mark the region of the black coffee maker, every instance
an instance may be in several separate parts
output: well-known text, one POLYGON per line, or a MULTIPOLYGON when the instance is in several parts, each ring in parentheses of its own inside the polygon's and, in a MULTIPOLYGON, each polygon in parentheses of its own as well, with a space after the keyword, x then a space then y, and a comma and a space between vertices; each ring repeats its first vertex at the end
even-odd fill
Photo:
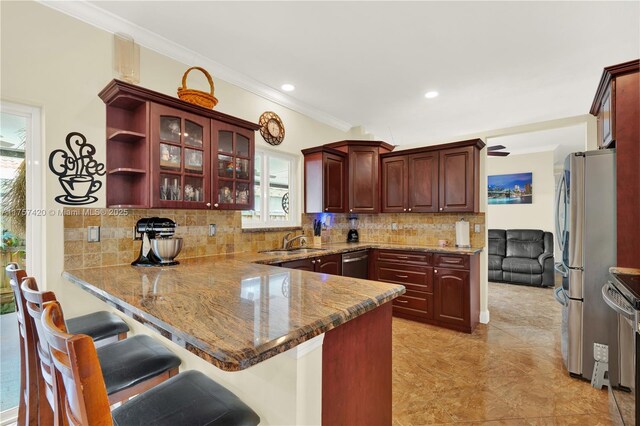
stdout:
POLYGON ((347 242, 351 243, 354 242, 358 242, 359 240, 359 236, 357 228, 357 222, 358 218, 356 217, 351 217, 347 220, 349 220, 350 226, 347 237, 347 242))

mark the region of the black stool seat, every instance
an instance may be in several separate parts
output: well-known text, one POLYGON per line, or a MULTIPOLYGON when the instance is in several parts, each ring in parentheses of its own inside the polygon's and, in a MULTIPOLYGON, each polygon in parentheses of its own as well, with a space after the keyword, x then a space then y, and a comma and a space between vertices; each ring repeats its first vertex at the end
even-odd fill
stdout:
POLYGON ((119 317, 112 313, 104 311, 100 311, 93 313, 73 318, 66 321, 68 332, 72 334, 82 334, 90 336, 95 342, 110 337, 116 336, 122 333, 127 333, 129 329, 128 325, 119 317))
POLYGON ((152 425, 157 426, 173 426, 178 425, 201 426, 246 426, 259 424, 260 420, 259 416, 231 392, 203 374, 197 371, 190 370, 182 373, 143 393, 112 411, 114 426, 152 425))
POLYGON ((176 368, 181 364, 181 360, 173 353, 151 337, 144 335, 137 335, 96 349, 108 394, 110 395, 136 385, 165 372, 170 369, 176 368))

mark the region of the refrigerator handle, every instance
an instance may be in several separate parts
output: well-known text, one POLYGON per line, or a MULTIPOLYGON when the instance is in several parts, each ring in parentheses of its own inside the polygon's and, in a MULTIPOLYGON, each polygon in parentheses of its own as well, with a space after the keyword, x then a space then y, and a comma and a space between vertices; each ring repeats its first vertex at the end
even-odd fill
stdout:
POLYGON ((556 234, 556 238, 558 241, 558 245, 561 251, 564 251, 564 230, 561 229, 561 225, 559 220, 560 204, 561 202, 565 203, 562 199, 566 192, 565 185, 566 187, 566 178, 564 172, 563 172, 557 188, 555 220, 556 234))
POLYGON ((567 297, 564 292, 562 287, 559 287, 554 290, 554 295, 557 301, 563 306, 568 306, 568 302, 567 297))
POLYGON ((554 269, 564 277, 568 277, 569 273, 568 269, 564 263, 560 262, 556 262, 554 265, 554 269))

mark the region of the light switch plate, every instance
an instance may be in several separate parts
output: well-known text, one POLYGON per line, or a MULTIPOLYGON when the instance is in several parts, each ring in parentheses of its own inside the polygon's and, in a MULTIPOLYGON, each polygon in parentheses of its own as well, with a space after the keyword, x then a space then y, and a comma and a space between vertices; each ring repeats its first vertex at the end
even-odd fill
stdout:
POLYGON ((398 224, 396 223, 392 223, 391 225, 391 229, 394 230, 398 230, 398 224))
POLYGON ((481 226, 479 224, 475 224, 474 227, 474 232, 476 233, 480 233, 481 231, 481 226))
POLYGON ((90 242, 99 242, 100 240, 100 227, 98 226, 88 226, 87 231, 87 241, 90 242))
POLYGON ((209 224, 209 236, 215 236, 216 234, 216 224, 209 224))

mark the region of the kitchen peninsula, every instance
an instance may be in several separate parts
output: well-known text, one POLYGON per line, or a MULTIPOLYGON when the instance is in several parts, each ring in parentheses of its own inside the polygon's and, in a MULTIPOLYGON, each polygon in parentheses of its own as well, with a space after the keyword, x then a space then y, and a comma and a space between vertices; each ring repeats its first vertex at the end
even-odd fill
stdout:
MULTIPOLYGON (((182 259, 180 265, 167 268, 136 268, 129 265, 72 270, 63 273, 66 278, 134 319, 151 327, 178 345, 210 364, 206 373, 230 388, 258 412, 264 424, 335 424, 336 420, 353 424, 391 424, 391 301, 405 292, 404 286, 294 270, 247 262, 250 253, 182 259)), ((270 263, 267 255, 251 259, 270 263)), ((190 354, 176 351, 185 360, 190 354)))

